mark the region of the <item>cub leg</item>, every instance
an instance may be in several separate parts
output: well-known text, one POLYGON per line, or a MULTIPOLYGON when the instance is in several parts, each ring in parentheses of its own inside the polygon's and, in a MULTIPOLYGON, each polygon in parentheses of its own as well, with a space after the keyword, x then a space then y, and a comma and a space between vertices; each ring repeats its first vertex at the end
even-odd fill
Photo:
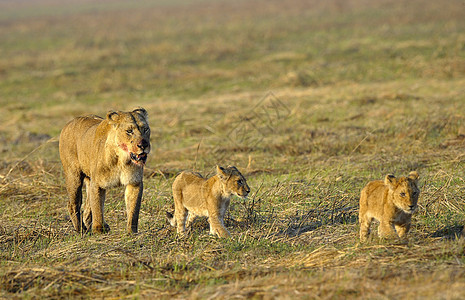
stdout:
POLYGON ((190 227, 192 223, 195 219, 198 216, 196 215, 191 211, 189 211, 187 216, 187 220, 185 225, 186 229, 190 227))
POLYGON ((88 199, 92 216, 92 233, 103 233, 109 231, 109 227, 105 226, 103 211, 104 213, 104 205, 106 190, 99 187, 91 180, 89 186, 88 199))
POLYGON ((370 231, 370 226, 372 222, 373 218, 369 218, 364 215, 363 216, 359 216, 360 230, 360 238, 361 242, 366 242, 368 238, 370 231))
POLYGON ((215 235, 217 235, 221 238, 226 238, 231 236, 229 232, 224 226, 220 216, 217 214, 213 215, 210 215, 209 218, 210 230, 210 234, 215 235))
POLYGON ((177 233, 180 234, 184 234, 186 226, 185 225, 188 212, 187 211, 183 204, 183 199, 182 190, 176 187, 176 179, 173 185, 173 196, 175 207, 174 218, 174 222, 177 228, 177 233))
POLYGON ((407 239, 407 234, 410 228, 410 223, 406 223, 408 224, 396 224, 395 227, 397 233, 400 239, 404 239, 403 240, 407 239))
POLYGON ((378 234, 380 238, 389 238, 393 236, 394 234, 394 226, 391 222, 387 221, 380 221, 379 227, 378 230, 378 234))
POLYGON ((186 224, 186 220, 188 213, 187 209, 183 206, 181 205, 180 207, 176 205, 175 206, 175 213, 174 217, 176 222, 177 232, 179 234, 184 234, 186 229, 185 222, 186 224))
POLYGON ((82 195, 82 191, 83 181, 84 175, 81 173, 68 171, 65 172, 67 193, 69 197, 68 202, 68 210, 71 220, 76 231, 79 232, 81 231, 81 215, 82 195))
POLYGON ((130 184, 126 186, 125 194, 125 198, 127 213, 127 231, 130 233, 137 233, 138 229, 138 221, 141 204, 142 197, 143 191, 143 182, 137 185, 132 185, 130 184))

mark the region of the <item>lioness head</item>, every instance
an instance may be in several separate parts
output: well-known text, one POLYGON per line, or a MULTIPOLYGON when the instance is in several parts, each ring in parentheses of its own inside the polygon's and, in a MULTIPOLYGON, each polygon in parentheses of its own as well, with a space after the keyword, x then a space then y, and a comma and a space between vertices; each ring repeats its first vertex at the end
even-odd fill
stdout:
POLYGON ((222 182, 224 187, 224 191, 231 194, 234 194, 242 198, 246 198, 250 191, 250 189, 244 177, 235 166, 229 166, 225 168, 217 166, 217 174, 222 182))
POLYGON ((411 214, 415 211, 417 207, 417 203, 420 192, 417 186, 419 176, 416 171, 411 171, 407 177, 396 178, 394 175, 387 175, 385 178, 385 184, 389 187, 392 197, 394 205, 406 213, 411 214))
POLYGON ((130 112, 112 111, 108 112, 106 119, 110 125, 112 125, 114 140, 116 144, 122 152, 128 155, 128 163, 132 163, 139 166, 144 166, 147 159, 147 155, 150 151, 151 147, 150 142, 150 128, 147 119, 147 113, 145 109, 141 108, 138 108, 130 112))

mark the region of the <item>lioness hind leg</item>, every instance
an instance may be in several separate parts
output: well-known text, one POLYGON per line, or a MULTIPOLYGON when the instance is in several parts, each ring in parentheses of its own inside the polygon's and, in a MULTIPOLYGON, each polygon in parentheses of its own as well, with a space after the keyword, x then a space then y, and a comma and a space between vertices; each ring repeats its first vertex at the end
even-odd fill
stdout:
POLYGON ((79 232, 81 231, 81 216, 82 194, 82 190, 84 174, 80 173, 76 173, 67 171, 69 172, 65 172, 66 182, 66 186, 69 198, 68 201, 68 210, 71 220, 76 231, 79 232))
POLYGON ((86 226, 85 230, 90 229, 92 225, 92 213, 90 203, 90 179, 87 177, 84 178, 84 183, 86 187, 86 199, 84 203, 83 221, 85 228, 86 226))

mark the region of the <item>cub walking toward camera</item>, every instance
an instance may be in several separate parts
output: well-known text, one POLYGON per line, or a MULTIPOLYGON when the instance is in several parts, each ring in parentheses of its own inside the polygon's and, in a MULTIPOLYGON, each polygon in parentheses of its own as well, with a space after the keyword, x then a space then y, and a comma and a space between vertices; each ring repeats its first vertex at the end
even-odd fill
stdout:
POLYGON ((417 185, 419 176, 416 171, 411 171, 407 177, 396 178, 392 175, 386 175, 384 181, 380 180, 370 182, 361 190, 359 215, 360 229, 360 239, 363 243, 368 239, 370 225, 374 218, 379 221, 378 235, 384 239, 394 234, 394 230, 401 239, 405 239, 410 227, 411 221, 411 217, 417 208, 417 203, 420 192, 417 185))
POLYGON ((168 212, 167 213, 168 220, 172 226, 177 226, 177 234, 184 234, 186 229, 192 222, 196 216, 207 216, 210 226, 210 234, 217 235, 222 238, 231 236, 224 224, 224 216, 229 207, 231 196, 234 194, 242 198, 246 198, 250 191, 245 178, 236 167, 232 166, 225 168, 217 166, 217 174, 207 179, 197 173, 189 172, 183 172, 177 176, 172 186, 175 208, 174 215, 168 212))

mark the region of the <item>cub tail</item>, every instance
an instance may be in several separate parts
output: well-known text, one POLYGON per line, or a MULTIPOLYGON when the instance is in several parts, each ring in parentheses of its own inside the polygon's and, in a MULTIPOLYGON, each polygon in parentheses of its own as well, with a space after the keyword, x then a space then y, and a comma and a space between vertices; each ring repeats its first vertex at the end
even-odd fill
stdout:
POLYGON ((166 210, 166 215, 167 219, 171 226, 176 226, 176 221, 173 214, 167 211, 166 210))

